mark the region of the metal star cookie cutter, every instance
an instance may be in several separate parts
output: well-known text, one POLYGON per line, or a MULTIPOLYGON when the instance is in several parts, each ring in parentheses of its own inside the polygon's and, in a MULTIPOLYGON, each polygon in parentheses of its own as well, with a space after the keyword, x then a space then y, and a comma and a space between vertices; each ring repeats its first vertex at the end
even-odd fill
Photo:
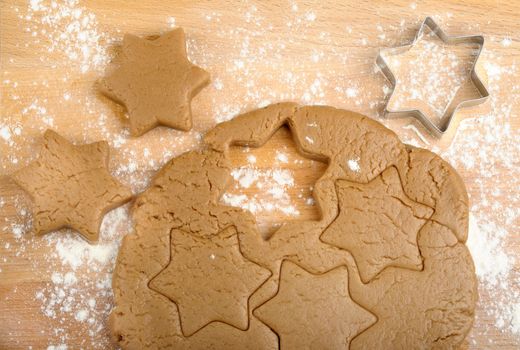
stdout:
MULTIPOLYGON (((453 106, 456 95, 449 102, 445 108, 441 117, 442 123, 439 127, 419 109, 399 110, 392 110, 388 108, 388 101, 385 110, 385 115, 393 117, 413 116, 417 119, 436 137, 440 137, 448 130, 454 115, 459 108, 473 106, 483 103, 489 97, 489 93, 483 82, 480 79, 475 69, 477 63, 484 44, 484 37, 481 35, 447 36, 431 17, 426 17, 422 23, 412 43, 403 46, 387 49, 384 51, 393 50, 393 55, 407 51, 415 45, 422 37, 426 27, 446 44, 451 45, 461 43, 474 43, 479 45, 471 70, 470 74, 473 85, 480 94, 479 98, 464 100, 453 106)), ((392 85, 392 91, 389 100, 390 101, 397 85, 397 81, 391 70, 383 57, 382 50, 380 50, 376 60, 377 64, 385 76, 392 85)))

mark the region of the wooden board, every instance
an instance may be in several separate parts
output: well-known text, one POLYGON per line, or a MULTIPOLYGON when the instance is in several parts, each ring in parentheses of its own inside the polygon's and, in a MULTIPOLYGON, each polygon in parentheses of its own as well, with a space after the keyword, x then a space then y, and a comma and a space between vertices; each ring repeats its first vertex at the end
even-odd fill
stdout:
MULTIPOLYGON (((200 145, 200 136, 217 123, 241 112, 280 100, 324 104, 357 111, 379 119, 385 103, 384 78, 373 67, 378 48, 400 45, 412 39, 425 16, 434 15, 447 32, 453 35, 483 33, 487 40, 483 62, 498 62, 502 68, 520 64, 520 2, 487 0, 463 1, 359 1, 243 2, 145 1, 95 0, 49 6, 44 11, 36 1, 32 6, 24 1, 2 0, 0 11, 0 65, 2 74, 0 124, 11 126, 9 140, 0 138, 0 175, 6 175, 26 164, 36 156, 43 130, 52 127, 75 142, 88 142, 108 138, 112 146, 111 171, 137 192, 146 187, 147 179, 170 158, 200 145), (99 94, 95 85, 124 34, 152 35, 165 31, 173 25, 183 27, 187 33, 189 57, 211 73, 213 83, 193 100, 194 131, 187 134, 159 127, 138 139, 129 138, 123 110, 99 94), (13 126, 20 126, 19 136, 13 126)), ((3 176, 0 180, 0 197, 5 202, 0 208, 0 349, 41 349, 53 344, 67 344, 69 348, 107 348, 109 343, 106 325, 92 336, 72 314, 52 319, 43 314, 42 301, 35 298, 36 290, 52 288, 52 246, 29 234, 17 239, 12 232, 13 223, 21 221, 20 208, 28 199, 13 183, 3 176), (18 200, 16 207, 12 202, 16 196, 18 200)), ((295 152, 289 132, 281 130, 263 148, 247 153, 236 149, 231 154, 236 167, 248 165, 247 155, 255 154, 258 168, 271 168, 279 150, 283 150, 289 161, 276 166, 291 171, 295 184, 287 192, 298 212, 297 218, 279 212, 261 213, 260 220, 266 227, 286 219, 310 219, 318 217, 317 209, 308 205, 309 188, 326 165, 306 160, 295 152)), ((519 336, 501 332, 485 311, 494 297, 485 293, 480 296, 477 321, 463 349, 514 348, 520 344, 519 336)), ((510 94, 518 93, 517 80, 505 76, 501 81, 494 81, 493 99, 511 101, 508 122, 513 134, 518 133, 520 99, 510 99, 510 94)), ((386 123, 407 141, 412 140, 427 148, 446 149, 449 145, 426 136, 426 143, 403 127, 409 120, 386 123)), ((482 175, 476 167, 459 169, 473 200, 478 200, 482 187, 482 175)), ((505 168, 498 168, 502 194, 496 201, 505 206, 514 204, 510 186, 516 174, 505 168)), ((488 104, 459 112, 458 118, 479 116, 497 112, 488 104)), ((507 241, 509 254, 520 254, 520 236, 513 230, 507 241)), ((100 274, 83 265, 74 274, 83 279, 98 278, 100 274)), ((101 295, 90 285, 99 305, 110 305, 110 295, 101 295)), ((250 195, 263 196, 260 189, 241 189, 250 195)), ((520 264, 515 263, 513 277, 518 275, 520 264)), ((516 219, 511 227, 519 227, 516 219)))

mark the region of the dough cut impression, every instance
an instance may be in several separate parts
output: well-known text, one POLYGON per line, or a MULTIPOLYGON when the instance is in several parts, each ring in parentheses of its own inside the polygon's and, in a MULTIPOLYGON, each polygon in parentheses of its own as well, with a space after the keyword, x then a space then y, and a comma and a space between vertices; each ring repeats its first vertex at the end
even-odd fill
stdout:
POLYGON ((291 103, 280 103, 241 115, 212 129, 205 137, 206 150, 186 153, 172 160, 157 174, 150 187, 136 199, 133 210, 135 233, 125 237, 118 257, 113 284, 116 305, 110 317, 111 330, 119 346, 128 349, 443 349, 458 347, 472 326, 477 295, 477 286, 473 262, 466 245, 468 218, 468 200, 462 180, 447 163, 429 151, 406 146, 389 130, 377 122, 356 113, 323 106, 302 107, 291 103), (260 147, 283 125, 288 125, 301 154, 328 162, 326 173, 315 183, 313 195, 322 213, 320 221, 286 221, 268 240, 261 237, 251 212, 222 204, 220 198, 226 188, 231 172, 227 149, 233 145, 260 147))

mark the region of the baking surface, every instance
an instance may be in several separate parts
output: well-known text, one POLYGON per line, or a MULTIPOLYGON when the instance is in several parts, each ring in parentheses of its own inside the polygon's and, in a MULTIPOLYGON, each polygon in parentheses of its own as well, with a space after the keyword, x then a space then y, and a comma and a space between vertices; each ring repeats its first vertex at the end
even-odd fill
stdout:
MULTIPOLYGON (((92 247, 67 230, 42 237, 33 237, 28 222, 30 211, 28 198, 5 176, 36 158, 44 130, 50 127, 77 144, 105 139, 111 144, 111 172, 139 194, 156 171, 172 157, 200 146, 201 135, 216 124, 244 111, 287 99, 304 104, 324 104, 360 112, 385 123, 409 143, 438 152, 458 170, 466 184, 471 202, 470 248, 476 261, 480 296, 474 328, 463 345, 464 349, 515 348, 520 347, 520 258, 518 172, 519 168, 520 48, 520 2, 474 1, 384 1, 231 2, 155 1, 66 1, 1 1, 0 26, 1 109, 0 114, 0 302, 0 349, 21 349, 108 348, 109 339, 105 320, 111 307, 110 276, 120 237, 132 231, 127 205, 106 215, 99 244, 92 247), (487 41, 477 68, 485 77, 492 96, 485 104, 460 111, 455 118, 461 122, 457 133, 437 142, 426 134, 421 126, 408 120, 388 121, 381 117, 390 86, 374 66, 378 49, 410 43, 426 15, 431 15, 449 35, 484 34, 487 41), (122 108, 100 95, 95 86, 126 32, 143 36, 161 33, 177 25, 185 29, 190 59, 211 73, 212 83, 192 101, 194 131, 182 132, 159 127, 138 138, 130 137, 122 108)), ((233 149, 234 179, 224 201, 247 207, 258 215, 260 225, 266 232, 283 220, 317 219, 319 212, 313 205, 310 187, 327 166, 297 154, 289 132, 283 128, 261 149, 233 149)))

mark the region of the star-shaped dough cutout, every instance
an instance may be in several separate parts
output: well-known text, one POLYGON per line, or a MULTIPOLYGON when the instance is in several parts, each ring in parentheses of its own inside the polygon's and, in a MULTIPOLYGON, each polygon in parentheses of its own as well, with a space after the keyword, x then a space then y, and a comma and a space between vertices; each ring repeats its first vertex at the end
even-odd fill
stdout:
POLYGON ((182 331, 185 336, 190 336, 208 324, 214 321, 220 321, 245 331, 249 325, 248 310, 248 301, 250 296, 271 275, 270 271, 245 258, 240 251, 238 236, 234 228, 230 227, 209 238, 197 237, 181 230, 175 230, 171 232, 171 260, 168 266, 149 282, 149 287, 153 290, 164 295, 177 304, 179 310, 182 331))
POLYGON ((417 243, 417 236, 419 231, 433 213, 433 209, 429 207, 411 200, 404 193, 398 172, 394 167, 390 167, 379 176, 367 184, 355 183, 343 180, 338 180, 336 186, 339 199, 339 215, 324 232, 321 238, 324 242, 349 251, 353 256, 357 264, 362 282, 367 283, 386 267, 391 266, 420 270, 422 266, 422 260, 417 243))
POLYGON ((99 231, 104 214, 110 210, 130 200, 132 196, 130 189, 124 186, 114 179, 107 170, 109 157, 109 147, 105 141, 76 146, 53 131, 47 130, 44 135, 44 142, 39 158, 24 168, 16 172, 11 176, 15 182, 29 194, 33 201, 33 228, 36 234, 41 234, 67 227, 77 230, 84 238, 90 241, 96 241, 99 236, 99 231))
POLYGON ((152 40, 141 38, 128 34, 123 38, 122 52, 117 58, 113 68, 101 82, 101 90, 109 97, 125 106, 129 117, 131 135, 140 136, 158 125, 162 125, 185 131, 190 130, 192 126, 191 109, 191 99, 209 83, 209 73, 189 61, 186 53, 185 36, 182 29, 178 28, 152 40))
POLYGON ((280 336, 280 349, 348 349, 351 340, 358 334, 376 322, 376 317, 353 301, 350 295, 348 287, 348 272, 346 266, 341 266, 320 275, 314 275, 288 261, 284 261, 282 265, 279 289, 275 297, 269 300, 254 311, 254 315, 274 330, 280 336))

